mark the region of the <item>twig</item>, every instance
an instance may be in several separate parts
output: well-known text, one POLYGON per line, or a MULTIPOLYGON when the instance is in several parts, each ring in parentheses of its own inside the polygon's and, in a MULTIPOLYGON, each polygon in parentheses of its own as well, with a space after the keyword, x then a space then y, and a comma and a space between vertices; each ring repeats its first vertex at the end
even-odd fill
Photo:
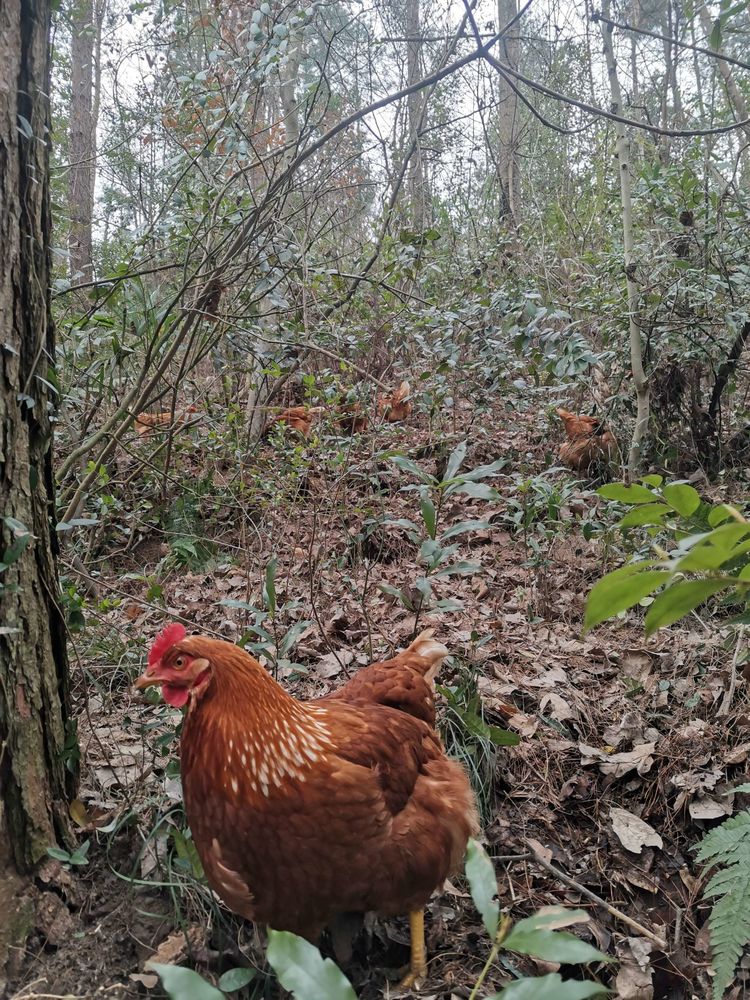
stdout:
POLYGON ((602 907, 611 915, 653 942, 663 951, 667 951, 667 942, 652 931, 648 929, 620 910, 614 907, 596 894, 568 875, 559 870, 549 863, 535 850, 532 842, 526 839, 527 844, 533 853, 534 861, 558 879, 602 907))
POLYGON ((739 626, 736 645, 731 665, 730 678, 729 686, 723 697, 722 701, 717 711, 717 716, 725 716, 729 713, 736 688, 737 674, 737 669, 740 652, 744 648, 745 626, 739 626))

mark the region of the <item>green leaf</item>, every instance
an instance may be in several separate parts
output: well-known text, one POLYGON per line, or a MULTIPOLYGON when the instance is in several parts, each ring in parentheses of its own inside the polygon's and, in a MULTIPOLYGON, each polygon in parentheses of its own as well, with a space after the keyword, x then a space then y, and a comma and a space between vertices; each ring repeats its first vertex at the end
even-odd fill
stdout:
POLYGON ((296 1000, 358 1000, 351 985, 339 968, 329 959, 323 959, 317 948, 302 938, 289 932, 282 932, 268 929, 269 943, 267 950, 267 960, 274 970, 282 986, 293 994, 296 1000))
POLYGON ((658 487, 662 485, 663 479, 662 475, 656 474, 652 474, 641 477, 641 481, 647 485, 653 487, 658 487))
POLYGON ((435 539, 436 531, 436 512, 434 504, 428 496, 421 497, 421 511, 423 520, 428 534, 431 539, 435 539))
POLYGON ((709 47, 717 51, 721 48, 722 38, 721 19, 715 19, 709 38, 709 47))
POLYGON ((456 494, 462 494, 471 498, 494 500, 500 499, 500 495, 497 490, 487 484, 459 480, 445 490, 445 496, 456 494))
POLYGON ((733 522, 718 527, 700 539, 688 554, 679 558, 676 565, 681 571, 718 569, 724 563, 750 549, 748 537, 750 533, 750 525, 733 522))
POLYGON ((467 447, 467 441, 460 442, 450 455, 447 462, 443 481, 451 480, 455 477, 466 455, 467 447))
POLYGON ((413 605, 406 592, 389 584, 383 583, 378 583, 378 589, 398 599, 408 610, 413 611, 414 609, 413 605))
POLYGON ((598 494, 606 499, 626 503, 638 504, 655 502, 659 499, 652 491, 645 487, 637 484, 627 485, 623 483, 612 483, 600 487, 597 491, 598 494))
POLYGON ((34 133, 30 123, 24 116, 17 112, 18 124, 17 129, 25 138, 29 139, 33 138, 34 133))
POLYGON ((570 933, 537 928, 533 926, 533 918, 517 922, 503 943, 503 947, 508 950, 554 962, 572 964, 611 961, 596 948, 570 933))
POLYGON ((684 517, 689 517, 697 510, 701 502, 699 494, 692 486, 682 483, 666 485, 662 490, 664 498, 678 513, 684 517))
POLYGON ((420 533, 420 529, 416 523, 406 518, 397 518, 393 519, 386 519, 381 523, 385 526, 391 526, 403 528, 413 537, 418 538, 420 533))
POLYGON ((584 632, 589 630, 603 621, 635 605, 644 597, 650 594, 673 575, 665 570, 641 569, 652 565, 655 561, 647 560, 643 562, 628 565, 612 572, 596 583, 590 593, 587 601, 584 624, 584 632))
POLYGON ((610 991, 599 984, 591 982, 573 981, 563 981, 561 976, 557 972, 542 977, 524 978, 508 986, 500 993, 485 1000, 586 1000, 591 997, 607 995, 610 991))
POLYGON ((492 476, 494 476, 508 464, 508 459, 499 459, 494 462, 477 467, 475 469, 462 473, 460 478, 466 481, 475 481, 492 476))
POLYGON ((732 577, 722 580, 679 580, 657 597, 649 609, 645 619, 645 632, 648 637, 659 628, 671 624, 684 616, 717 592, 732 585, 732 577))
POLYGON ((263 594, 264 603, 272 616, 275 615, 276 603, 275 577, 277 565, 277 560, 275 556, 269 560, 266 567, 265 576, 265 582, 263 594))
POLYGON ((286 633, 279 644, 279 656, 284 657, 288 655, 294 647, 302 634, 314 623, 310 620, 304 620, 295 623, 286 633))
POLYGON ((51 857, 57 860, 68 863, 70 860, 70 852, 57 847, 48 847, 45 852, 51 857))
POLYGON ((453 575, 459 575, 466 576, 473 575, 479 572, 481 568, 478 564, 465 561, 460 561, 441 569, 433 575, 436 577, 445 577, 453 575))
POLYGON ((221 990, 225 992, 232 992, 241 989, 254 979, 257 973, 256 969, 248 968, 235 968, 227 971, 220 977, 218 985, 221 990))
POLYGON ((439 610, 449 612, 461 611, 465 609, 465 604, 459 600, 448 598, 437 600, 434 606, 436 610, 439 610))
POLYGON ((225 1000, 224 994, 209 983, 195 971, 182 967, 148 962, 146 967, 159 975, 165 990, 171 1000, 225 1000))
POLYGON ((440 541, 443 542, 464 533, 489 529, 493 527, 491 522, 483 520, 471 520, 459 522, 440 534, 440 541))
POLYGON ((409 472, 420 480, 423 484, 436 484, 435 478, 427 473, 413 461, 401 455, 389 455, 390 461, 403 471, 409 472))
POLYGON ((646 525, 662 524, 665 516, 673 512, 671 507, 661 503, 650 503, 635 507, 623 516, 618 523, 619 527, 624 528, 646 525))
POLYGON ((497 880, 493 863, 481 845, 475 839, 470 839, 467 846, 465 868, 473 900, 483 920, 485 928, 493 940, 497 933, 499 922, 499 904, 496 898, 498 893, 497 880))
POLYGON ((735 509, 724 503, 710 509, 707 520, 710 527, 715 527, 728 520, 733 517, 736 513, 735 509))

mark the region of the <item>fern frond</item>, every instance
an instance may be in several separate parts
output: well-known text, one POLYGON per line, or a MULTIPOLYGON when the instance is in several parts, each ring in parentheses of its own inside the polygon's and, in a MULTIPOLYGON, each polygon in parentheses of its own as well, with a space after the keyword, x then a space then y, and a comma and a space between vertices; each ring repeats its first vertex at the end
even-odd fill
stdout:
POLYGON ((734 975, 735 969, 745 947, 750 941, 750 810, 745 810, 713 830, 702 841, 698 850, 698 858, 710 867, 718 865, 726 866, 714 873, 704 892, 704 898, 719 897, 713 906, 709 919, 712 959, 715 975, 713 986, 713 1000, 721 1000, 734 975))
POLYGON ((746 944, 750 941, 750 869, 734 865, 731 870, 735 875, 733 888, 722 897, 713 907, 709 920, 713 967, 716 974, 713 985, 714 1000, 721 1000, 726 989, 732 980, 736 966, 742 955, 746 944))
POLYGON ((732 856, 734 852, 744 848, 750 851, 750 810, 746 810, 727 820, 708 834, 702 841, 698 850, 698 860, 712 864, 731 864, 735 860, 732 856))

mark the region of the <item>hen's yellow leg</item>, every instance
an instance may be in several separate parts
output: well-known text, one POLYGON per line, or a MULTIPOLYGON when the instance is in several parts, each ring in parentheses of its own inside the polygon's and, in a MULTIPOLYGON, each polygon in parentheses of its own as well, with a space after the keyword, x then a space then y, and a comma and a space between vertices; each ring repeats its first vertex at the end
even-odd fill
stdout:
POLYGON ((420 909, 409 913, 410 930, 411 952, 409 972, 399 984, 400 988, 406 989, 415 987, 422 983, 427 977, 427 965, 425 939, 424 910, 420 909))

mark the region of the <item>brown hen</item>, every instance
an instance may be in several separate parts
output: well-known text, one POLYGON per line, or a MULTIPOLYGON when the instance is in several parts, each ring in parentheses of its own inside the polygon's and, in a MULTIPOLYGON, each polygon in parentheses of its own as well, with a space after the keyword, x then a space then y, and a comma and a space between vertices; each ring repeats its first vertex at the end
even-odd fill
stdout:
POLYGON ((334 694, 311 702, 295 701, 248 652, 226 642, 201 636, 187 636, 182 625, 171 625, 154 641, 146 671, 137 682, 139 689, 159 683, 168 704, 187 708, 181 739, 181 767, 185 806, 194 841, 210 885, 231 909, 249 919, 316 940, 324 926, 339 914, 372 911, 385 916, 409 912, 412 937, 411 965, 403 985, 412 985, 426 975, 423 909, 434 890, 461 864, 467 842, 478 826, 474 797, 462 767, 447 757, 435 729, 434 677, 448 650, 427 631, 393 659, 364 668, 334 694))
POLYGON ((563 408, 557 408, 556 412, 563 422, 568 440, 561 445, 559 453, 560 460, 572 470, 588 474, 597 472, 608 465, 617 455, 617 444, 613 435, 598 418, 588 415, 577 415, 563 408))
POLYGON ((137 415, 134 423, 134 427, 140 438, 144 439, 158 429, 166 429, 170 427, 178 427, 185 421, 187 414, 197 412, 197 407, 192 404, 182 409, 175 409, 174 414, 174 419, 171 411, 156 413, 142 412, 137 415))
POLYGON ((389 395, 382 395, 377 398, 377 414, 388 422, 399 422, 408 418, 413 410, 410 393, 411 393, 409 381, 402 381, 397 389, 389 395))
POLYGON ((266 429, 267 431, 274 423, 283 423, 308 438, 312 427, 318 415, 323 412, 323 407, 310 407, 301 405, 288 408, 282 411, 273 418, 266 429))

